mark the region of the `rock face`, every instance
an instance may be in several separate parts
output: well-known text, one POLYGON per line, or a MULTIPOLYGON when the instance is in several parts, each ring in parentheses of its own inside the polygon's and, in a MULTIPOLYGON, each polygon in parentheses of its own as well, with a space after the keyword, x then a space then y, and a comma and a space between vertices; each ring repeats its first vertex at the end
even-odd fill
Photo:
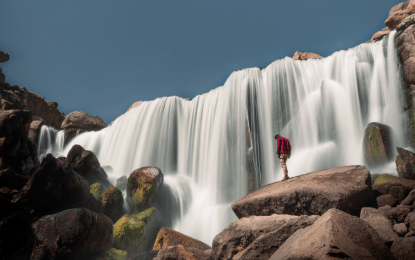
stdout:
POLYGON ((137 254, 146 252, 151 250, 157 234, 158 228, 158 219, 157 212, 155 208, 150 208, 138 214, 132 214, 134 215, 127 214, 122 217, 114 224, 113 245, 114 248, 128 251, 128 253, 133 254, 137 254))
POLYGON ((60 127, 63 129, 78 128, 83 129, 89 131, 98 131, 106 127, 106 125, 104 121, 98 116, 94 115, 90 115, 82 111, 74 111, 66 116, 60 127))
POLYGON ((192 247, 185 247, 181 245, 176 245, 178 246, 174 246, 168 247, 162 250, 158 253, 157 258, 152 259, 155 260, 206 260, 213 260, 210 255, 209 250, 207 250, 203 251, 192 247))
POLYGON ((32 253, 33 259, 45 259, 39 258, 40 252, 47 255, 53 256, 57 258, 64 256, 69 256, 78 253, 97 253, 104 252, 110 249, 112 242, 112 236, 113 230, 112 221, 107 217, 101 214, 96 213, 84 208, 80 208, 63 211, 53 215, 44 216, 37 221, 34 226, 34 230, 36 239, 36 246, 32 253))
POLYGON ((164 228, 161 228, 157 235, 155 243, 154 242, 153 250, 161 250, 171 246, 181 245, 187 247, 192 247, 201 250, 205 250, 210 249, 210 247, 204 243, 198 240, 185 235, 172 229, 167 227, 162 227, 164 228))
POLYGON ((33 117, 33 121, 30 123, 29 136, 36 144, 39 144, 39 139, 41 128, 44 124, 44 122, 41 118, 35 117, 33 117))
POLYGON ((415 259, 415 236, 410 237, 398 238, 392 245, 390 250, 394 256, 397 260, 408 260, 415 259))
POLYGON ((2 63, 7 62, 10 58, 10 56, 8 52, 0 50, 0 63, 2 63))
POLYGON ((389 183, 398 183, 408 187, 415 188, 415 180, 406 178, 399 177, 387 174, 384 174, 376 179, 375 182, 375 186, 376 184, 389 183))
POLYGON ((415 179, 415 153, 413 153, 407 150, 397 147, 397 150, 399 154, 396 158, 396 163, 397 171, 400 177, 408 178, 411 179, 415 179))
POLYGON ((372 36, 371 41, 372 42, 376 42, 381 40, 382 39, 391 32, 391 29, 387 27, 384 28, 380 31, 379 31, 372 36))
POLYGON ((377 231, 377 232, 387 245, 392 245, 393 241, 398 238, 398 235, 394 232, 391 221, 384 216, 383 213, 373 208, 363 208, 361 212, 360 218, 364 220, 377 231))
POLYGON ((366 160, 368 164, 374 166, 384 164, 392 160, 392 133, 392 129, 388 126, 383 124, 377 123, 371 123, 366 127, 363 143, 364 153, 366 160))
POLYGON ((0 69, 0 84, 3 83, 5 83, 5 75, 1 72, 3 72, 1 68, 0 69))
POLYGON ((403 2, 393 7, 392 8, 389 13, 389 17, 386 19, 385 24, 387 26, 392 30, 396 29, 397 26, 408 16, 414 13, 415 13, 415 2, 414 0, 410 0, 410 1, 403 2))
POLYGON ((78 128, 69 128, 64 130, 64 145, 68 144, 73 138, 79 134, 86 132, 87 132, 86 130, 78 128))
POLYGON ((338 258, 359 259, 371 259, 390 260, 394 258, 383 240, 378 234, 369 224, 362 220, 336 209, 330 209, 313 224, 307 228, 299 230, 293 235, 274 253, 270 259, 274 260, 285 259, 294 259, 298 260, 303 259, 334 259, 338 258))
POLYGON ((319 59, 323 58, 323 57, 317 54, 308 52, 304 52, 304 53, 298 51, 293 55, 292 59, 295 60, 306 60, 311 58, 312 59, 319 59))
POLYGON ((364 166, 345 166, 328 169, 306 174, 281 182, 272 183, 251 193, 232 204, 232 209, 239 218, 253 216, 266 216, 274 214, 309 215, 321 215, 331 208, 336 208, 357 216, 359 215, 361 208, 374 205, 376 202, 372 192, 369 170, 364 166))
POLYGON ((123 214, 123 206, 124 200, 121 191, 116 188, 113 186, 109 187, 104 193, 98 196, 98 200, 100 203, 101 208, 101 212, 110 218, 113 222, 114 224, 123 214))
POLYGON ((137 213, 149 207, 155 195, 161 186, 163 182, 163 175, 160 169, 156 167, 144 167, 134 170, 128 179, 127 190, 127 202, 130 208, 133 213, 137 213))

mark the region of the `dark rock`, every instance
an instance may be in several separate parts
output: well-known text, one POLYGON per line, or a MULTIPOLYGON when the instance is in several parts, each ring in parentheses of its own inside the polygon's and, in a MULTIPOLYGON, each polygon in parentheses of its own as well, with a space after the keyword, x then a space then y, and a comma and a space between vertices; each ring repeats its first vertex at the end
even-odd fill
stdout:
POLYGON ((155 242, 153 248, 153 250, 161 250, 171 246, 180 245, 184 246, 185 247, 191 247, 202 250, 206 250, 211 248, 211 247, 202 242, 198 240, 185 235, 172 229, 167 227, 163 227, 159 231, 155 242))
POLYGON ((56 159, 61 166, 63 167, 67 167, 67 158, 65 157, 60 157, 56 158, 56 159))
POLYGON ((398 173, 400 177, 402 177, 410 179, 415 179, 415 153, 413 153, 407 150, 397 147, 398 152, 399 154, 396 159, 396 164, 398 173))
POLYGON ((10 58, 10 56, 8 52, 0 50, 0 63, 2 63, 7 62, 10 58))
POLYGON ((91 185, 90 186, 90 192, 94 197, 98 199, 99 196, 103 193, 104 193, 105 190, 103 186, 99 183, 95 183, 91 185))
POLYGON ((401 203, 401 205, 413 205, 413 204, 415 200, 415 189, 412 189, 407 196, 401 203))
POLYGON ((411 211, 411 208, 407 207, 409 206, 401 205, 396 206, 398 207, 392 208, 391 212, 391 216, 398 222, 400 223, 404 222, 404 221, 407 216, 411 211))
POLYGON ((87 130, 88 131, 98 131, 106 127, 106 125, 104 121, 98 116, 94 115, 90 115, 82 111, 74 111, 66 116, 65 120, 62 123, 61 128, 64 129, 74 128, 87 130))
POLYGON ((75 137, 79 134, 86 132, 87 132, 87 130, 78 128, 68 128, 64 130, 64 144, 66 145, 75 137))
POLYGON ((1 222, 10 216, 15 212, 20 210, 20 208, 11 203, 11 198, 6 195, 5 195, 0 192, 0 222, 1 222))
POLYGON ((411 260, 415 259, 415 237, 411 236, 413 237, 405 237, 396 239, 390 249, 391 252, 395 258, 395 259, 400 260, 411 260))
POLYGON ((396 224, 397 222, 392 216, 392 212, 393 208, 391 206, 387 205, 386 206, 380 207, 379 206, 378 211, 382 213, 386 218, 390 220, 392 225, 396 224))
POLYGON ((390 194, 389 193, 389 191, 392 187, 397 186, 402 186, 402 184, 398 183, 389 183, 389 182, 387 183, 373 184, 372 186, 372 190, 376 198, 382 195, 390 194))
POLYGON ((409 231, 415 231, 415 212, 412 212, 408 214, 404 221, 404 224, 408 227, 409 231))
POLYGON ((380 196, 376 199, 377 201, 378 208, 388 205, 393 207, 397 205, 398 203, 398 199, 394 197, 394 196, 390 194, 385 194, 387 195, 382 195, 380 196))
POLYGON ((404 223, 398 223, 400 224, 395 224, 393 227, 393 229, 399 237, 403 237, 408 232, 407 228, 404 223))
POLYGON ((392 150, 392 128, 386 125, 379 123, 373 122, 369 123, 365 131, 363 143, 364 154, 367 162, 370 166, 376 166, 384 164, 392 160, 393 153, 392 150))
POLYGON ((114 223, 118 221, 123 215, 123 206, 124 200, 121 191, 113 186, 112 186, 106 190, 103 194, 99 195, 97 199, 100 204, 101 210, 101 212, 110 218, 113 222, 114 223))
POLYGON ((119 190, 124 191, 127 189, 128 179, 125 175, 121 177, 116 180, 116 186, 119 190))
POLYGON ((336 209, 330 209, 310 226, 304 229, 300 229, 295 233, 274 253, 270 259, 274 260, 285 259, 294 259, 298 260, 303 259, 370 259, 389 260, 394 259, 384 241, 374 229, 366 222, 358 218, 336 209))
POLYGON ((322 59, 323 57, 317 54, 308 52, 304 52, 304 53, 298 51, 293 55, 292 59, 295 60, 306 60, 311 58, 312 59, 322 59))
POLYGON ((181 245, 176 245, 178 246, 174 246, 168 247, 162 250, 158 253, 157 258, 154 258, 154 260, 208 260, 212 260, 210 253, 206 250, 201 250, 191 247, 185 247, 181 245))
POLYGON ((398 237, 396 233, 395 233, 393 229, 392 222, 387 218, 386 218, 382 212, 376 209, 372 208, 363 208, 360 215, 360 218, 367 222, 370 226, 374 228, 387 245, 392 245, 393 241, 398 237))
POLYGON ((33 117, 33 121, 30 123, 29 136, 35 143, 35 144, 39 144, 39 139, 41 128, 44 124, 42 119, 37 117, 33 117))
MULTIPOLYGON (((5 76, 3 72, 2 74, 2 69, 0 67, 0 84, 5 83, 5 76)), ((3 106, 3 102, 0 103, 2 103, 1 105, 1 109, 5 109, 6 105, 3 106)), ((10 103, 9 101, 8 103, 10 103)))
POLYGON ((232 209, 239 218, 255 215, 264 216, 275 214, 308 215, 321 215, 331 208, 336 208, 357 216, 359 215, 361 208, 365 207, 374 206, 376 202, 371 189, 370 175, 365 166, 346 166, 328 169, 306 174, 281 182, 272 183, 251 193, 232 204, 232 209))
POLYGON ((376 179, 375 181, 375 185, 377 184, 390 183, 401 184, 401 185, 409 187, 413 189, 415 188, 415 180, 391 175, 389 174, 384 174, 376 179))
POLYGON ((29 179, 28 177, 22 175, 16 174, 11 168, 7 168, 9 169, 0 170, 0 187, 6 187, 12 190, 14 189, 19 190, 21 190, 25 184, 26 184, 29 179))

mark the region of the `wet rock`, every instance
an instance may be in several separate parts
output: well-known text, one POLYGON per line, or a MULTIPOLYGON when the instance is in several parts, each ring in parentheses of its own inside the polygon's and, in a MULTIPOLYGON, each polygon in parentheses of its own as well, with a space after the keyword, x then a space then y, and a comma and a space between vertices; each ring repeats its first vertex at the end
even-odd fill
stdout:
POLYGON ((128 178, 125 175, 121 177, 116 180, 116 186, 119 190, 124 191, 127 189, 128 178))
POLYGON ((97 199, 100 203, 101 208, 101 212, 107 216, 110 217, 114 224, 123 214, 123 206, 124 200, 121 191, 116 188, 113 186, 109 187, 104 193, 98 196, 97 199))
POLYGON ((89 131, 98 131, 106 127, 106 125, 104 121, 98 116, 94 115, 90 115, 82 111, 74 111, 66 116, 64 121, 62 122, 61 127, 63 129, 75 128, 82 129, 89 131))
POLYGON ((336 209, 330 209, 310 226, 304 229, 300 229, 295 233, 274 253, 270 259, 274 260, 281 259, 336 259, 340 258, 359 259, 370 259, 389 260, 394 259, 384 241, 374 229, 365 221, 336 209))
POLYGON ((155 208, 150 208, 140 213, 131 215, 127 213, 117 221, 114 225, 114 232, 113 237, 114 241, 113 246, 114 248, 128 251, 129 254, 138 254, 146 252, 151 250, 157 234, 157 232, 159 229, 157 212, 155 208))
POLYGON ((363 143, 364 153, 367 163, 371 166, 375 166, 384 164, 392 160, 393 153, 392 152, 392 129, 388 126, 380 123, 372 122, 374 123, 369 123, 365 131, 363 143))
POLYGON ((383 213, 376 209, 372 208, 363 208, 360 215, 360 218, 365 221, 372 227, 373 227, 380 236, 385 242, 389 247, 398 236, 394 231, 393 228, 391 221, 387 218, 385 217, 383 213))
POLYGON ((390 249, 391 252, 395 258, 395 259, 400 260, 410 260, 415 259, 415 237, 410 237, 398 238, 397 241, 396 239, 390 249))
POLYGON ((390 220, 392 225, 396 224, 397 222, 392 216, 392 212, 393 208, 391 206, 387 205, 386 206, 380 207, 379 206, 378 211, 382 213, 388 220, 390 220))
POLYGON ((127 190, 127 198, 126 200, 130 208, 133 213, 137 213, 148 208, 156 194, 160 188, 163 182, 163 175, 160 169, 156 167, 143 167, 133 171, 128 179, 127 190))
POLYGON ((298 51, 293 55, 292 59, 295 60, 306 60, 311 58, 312 59, 319 59, 323 58, 323 57, 317 54, 308 52, 304 52, 304 53, 298 51))
POLYGON ((401 205, 413 205, 413 204, 415 200, 415 189, 412 189, 409 193, 407 197, 401 202, 401 205))
POLYGON ((7 62, 10 58, 10 56, 8 52, 0 50, 0 63, 2 63, 7 62))
POLYGON ((402 177, 411 179, 415 179, 415 153, 413 153, 407 150, 397 147, 397 150, 399 154, 396 158, 396 164, 397 170, 399 177, 402 177))
POLYGON ((109 250, 101 254, 97 260, 125 260, 127 256, 127 251, 123 250, 119 250, 114 248, 110 248, 109 250))
POLYGON ((277 182, 270 184, 251 193, 232 204, 232 209, 239 218, 255 215, 260 216, 265 216, 275 214, 308 215, 321 215, 331 208, 336 208, 357 216, 359 215, 361 208, 375 205, 376 201, 373 195, 371 188, 370 175, 365 166, 346 166, 328 169, 306 174, 281 182, 277 182))
POLYGON ((396 199, 393 195, 389 194, 385 194, 387 195, 382 195, 380 196, 376 199, 377 201, 378 208, 388 205, 393 207, 397 205, 398 203, 398 199, 396 199))
POLYGON ((408 187, 415 188, 415 180, 391 175, 389 174, 384 174, 376 179, 375 182, 375 186, 376 184, 389 183, 399 183, 403 185, 408 187))
POLYGON ((379 41, 389 34, 391 31, 391 29, 387 27, 386 27, 381 30, 377 32, 372 36, 371 41, 371 42, 375 42, 379 41))
POLYGON ((104 193, 105 190, 103 186, 99 183, 95 183, 91 185, 90 186, 90 193, 96 198, 97 198, 103 193, 104 193))
MULTIPOLYGON (((61 257, 70 257, 71 255, 78 254, 102 253, 110 249, 112 242, 113 227, 112 222, 109 218, 102 214, 96 213, 84 208, 79 208, 62 211, 56 214, 42 217, 34 224, 34 228, 36 243, 36 247, 41 247, 41 251, 46 251, 45 254, 54 256, 59 259, 61 257)), ((32 254, 34 258, 39 250, 35 248, 32 254)))
POLYGON ((191 247, 185 247, 181 245, 176 245, 178 246, 174 246, 168 247, 162 250, 158 253, 157 258, 154 258, 154 260, 196 260, 194 259, 201 260, 213 260, 213 258, 211 258, 210 254, 206 249, 205 251, 201 250, 191 247))
POLYGON ((400 224, 395 224, 393 227, 393 229, 399 237, 403 237, 408 231, 407 228, 404 223, 398 223, 400 224))
POLYGON ((88 131, 83 129, 77 128, 69 128, 64 130, 64 143, 65 145, 69 143, 73 138, 82 133, 86 132, 88 131))
POLYGON ((198 240, 185 235, 172 229, 167 227, 162 227, 164 228, 161 228, 157 235, 156 240, 153 247, 153 250, 161 250, 171 246, 180 245, 187 247, 191 247, 196 248, 201 250, 205 250, 210 249, 210 246, 209 246, 202 242, 198 240))
POLYGON ((396 28, 406 17, 411 15, 411 14, 415 13, 415 2, 414 0, 410 0, 410 1, 403 2, 391 8, 389 15, 385 22, 385 25, 392 30, 396 29, 396 28))

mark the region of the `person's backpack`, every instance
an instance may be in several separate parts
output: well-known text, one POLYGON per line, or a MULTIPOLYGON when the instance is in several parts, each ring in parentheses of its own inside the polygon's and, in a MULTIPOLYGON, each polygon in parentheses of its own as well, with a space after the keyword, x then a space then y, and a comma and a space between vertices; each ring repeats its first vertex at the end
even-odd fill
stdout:
POLYGON ((281 140, 281 144, 279 141, 278 144, 280 144, 280 152, 283 154, 289 154, 290 156, 291 152, 291 147, 290 143, 288 139, 283 137, 279 137, 278 139, 280 139, 277 141, 281 140))

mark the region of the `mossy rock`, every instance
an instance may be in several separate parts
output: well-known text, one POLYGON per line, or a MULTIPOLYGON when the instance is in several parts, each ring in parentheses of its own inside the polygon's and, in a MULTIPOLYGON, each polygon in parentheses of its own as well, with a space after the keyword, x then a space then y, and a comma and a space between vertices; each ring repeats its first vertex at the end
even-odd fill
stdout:
POLYGON ((113 186, 109 187, 104 193, 97 197, 98 202, 100 203, 101 209, 101 213, 102 213, 109 217, 113 222, 114 224, 123 214, 123 206, 124 200, 122 194, 120 190, 113 186))
POLYGON ((379 177, 383 175, 382 173, 377 173, 375 174, 371 174, 371 183, 372 185, 375 184, 375 180, 379 177))
POLYGON ((415 188, 415 180, 411 179, 404 178, 395 176, 388 174, 383 174, 375 180, 374 184, 391 183, 399 183, 406 186, 413 187, 415 188))
POLYGON ((150 207, 151 203, 161 186, 163 182, 163 175, 160 169, 156 167, 143 167, 133 171, 128 179, 127 188, 127 202, 130 208, 131 212, 135 214, 144 210, 150 207))
POLYGON ((115 249, 116 248, 110 248, 109 250, 101 254, 99 259, 106 260, 125 260, 127 256, 127 251, 115 249))
POLYGON ((103 186, 99 183, 95 183, 91 185, 90 186, 90 193, 96 198, 98 198, 105 190, 103 186))
POLYGON ((393 153, 392 152, 392 128, 386 125, 379 123, 369 123, 365 131, 363 143, 364 154, 367 162, 370 166, 376 166, 384 164, 392 160, 393 153))
POLYGON ((210 249, 212 248, 208 245, 198 240, 183 234, 167 227, 163 227, 159 231, 155 242, 153 248, 153 250, 161 250, 170 246, 181 245, 187 247, 191 247, 196 248, 200 250, 205 250, 210 249))
POLYGON ((137 254, 146 252, 151 250, 156 237, 159 226, 158 221, 158 214, 156 208, 150 208, 138 214, 127 214, 123 216, 114 224, 113 243, 113 247, 119 249, 128 251, 129 254, 137 254))

